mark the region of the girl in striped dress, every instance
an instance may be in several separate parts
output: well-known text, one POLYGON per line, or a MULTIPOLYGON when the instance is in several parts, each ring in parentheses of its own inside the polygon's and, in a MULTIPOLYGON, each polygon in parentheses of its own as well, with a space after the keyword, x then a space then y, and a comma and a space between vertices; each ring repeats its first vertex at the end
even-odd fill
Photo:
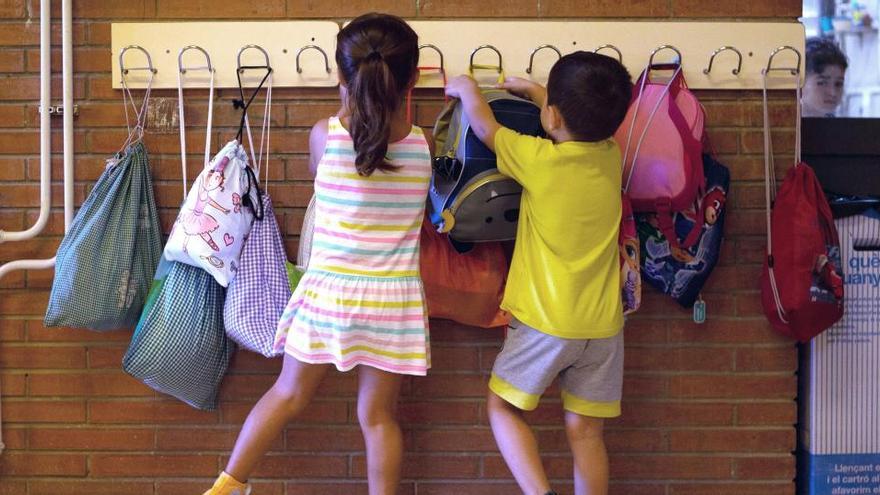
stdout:
POLYGON ((419 236, 431 170, 429 144, 421 130, 407 122, 403 100, 417 80, 418 42, 416 33, 402 20, 390 15, 370 14, 355 19, 338 33, 336 54, 343 107, 338 116, 316 123, 310 135, 310 163, 315 179, 316 204, 315 229, 309 266, 287 306, 278 325, 276 347, 285 351, 282 372, 273 387, 261 398, 247 418, 225 470, 207 495, 244 495, 250 491, 244 482, 285 425, 306 407, 330 367, 345 371, 356 368, 359 374, 358 415, 366 445, 369 491, 371 495, 396 494, 402 457, 402 434, 395 415, 402 375, 425 375, 430 365, 427 316, 419 270, 419 236))

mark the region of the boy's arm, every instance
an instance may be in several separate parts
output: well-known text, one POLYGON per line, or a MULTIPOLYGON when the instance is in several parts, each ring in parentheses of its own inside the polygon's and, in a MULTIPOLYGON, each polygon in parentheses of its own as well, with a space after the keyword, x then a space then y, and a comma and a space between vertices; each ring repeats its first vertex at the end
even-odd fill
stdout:
POLYGON ((470 127, 478 137, 491 151, 495 152, 495 136, 501 126, 497 121, 489 106, 482 97, 478 86, 475 80, 469 76, 463 75, 454 78, 447 83, 446 90, 447 95, 461 100, 463 110, 467 116, 470 127))
POLYGON ((514 94, 528 99, 535 103, 538 107, 543 107, 546 100, 547 93, 546 88, 537 83, 524 78, 514 77, 507 77, 504 82, 496 87, 507 90, 514 94))

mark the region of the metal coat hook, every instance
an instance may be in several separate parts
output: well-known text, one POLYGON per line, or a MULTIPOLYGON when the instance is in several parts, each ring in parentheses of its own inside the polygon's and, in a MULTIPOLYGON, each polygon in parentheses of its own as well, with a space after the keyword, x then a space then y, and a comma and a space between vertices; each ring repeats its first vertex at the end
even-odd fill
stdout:
POLYGON ((600 46, 593 50, 594 53, 598 53, 604 49, 610 49, 617 53, 618 61, 622 63, 623 56, 621 50, 614 45, 610 44, 605 44, 600 46))
POLYGON ((296 55, 296 71, 301 74, 303 71, 300 62, 300 57, 303 52, 310 49, 319 51, 323 56, 325 63, 325 68, 327 73, 330 74, 331 70, 329 63, 329 59, 327 53, 320 47, 316 45, 307 45, 301 48, 300 48, 296 55))
POLYGON ((210 55, 202 47, 195 45, 190 45, 181 49, 178 55, 178 67, 181 74, 185 74, 187 70, 206 70, 210 72, 214 72, 214 68, 211 61, 210 55), (200 51, 205 57, 207 65, 203 66, 192 67, 188 69, 184 67, 182 58, 185 52, 192 49, 200 51))
POLYGON ((495 47, 491 45, 487 44, 486 45, 482 45, 473 50, 470 56, 469 64, 469 68, 472 73, 474 66, 474 58, 477 52, 484 49, 489 49, 495 52, 498 56, 498 62, 497 71, 502 74, 503 70, 503 58, 501 52, 495 47))
POLYGON ((242 47, 237 54, 237 72, 240 73, 247 69, 266 69, 271 72, 270 59, 267 51, 258 45, 253 44, 249 44, 242 47), (263 55, 265 59, 265 65, 247 66, 243 66, 241 63, 241 56, 247 49, 255 49, 260 51, 263 55))
POLYGON ((122 75, 126 75, 131 71, 145 70, 155 74, 157 73, 157 69, 154 68, 151 57, 148 51, 139 45, 128 45, 121 50, 119 56, 119 66, 122 75), (125 68, 123 60, 124 54, 131 49, 135 49, 141 51, 146 56, 147 62, 147 66, 125 68))
POLYGON ((800 73, 801 59, 801 53, 795 48, 786 45, 777 48, 770 54, 766 68, 761 73, 766 74, 772 71, 779 71, 784 70, 789 71, 793 75, 797 75, 800 73), (785 68, 781 67, 777 68, 773 68, 772 65, 774 57, 780 52, 786 50, 794 51, 797 56, 797 64, 795 68, 785 68))
POLYGON ((426 48, 434 50, 439 56, 440 62, 439 67, 439 71, 445 72, 444 56, 441 50, 436 46, 432 44, 423 44, 419 46, 419 51, 426 48))
POLYGON ((683 59, 680 51, 675 47, 671 45, 662 45, 651 52, 648 64, 650 67, 654 65, 654 58, 656 54, 663 50, 671 50, 675 52, 678 58, 678 62, 673 62, 674 64, 681 65, 683 59))
POLYGON ((736 68, 732 70, 732 75, 737 75, 741 72, 743 59, 742 53, 739 50, 732 46, 723 46, 713 51, 710 56, 709 63, 707 68, 703 69, 703 73, 707 75, 711 72, 714 60, 717 55, 724 51, 728 50, 732 51, 737 54, 738 59, 738 63, 736 68))
POLYGON ((551 49, 557 54, 559 58, 562 58, 562 55, 559 49, 554 46, 550 44, 546 44, 540 46, 536 48, 531 52, 529 60, 529 64, 526 70, 526 74, 531 74, 533 69, 533 61, 536 54, 543 49, 551 49))

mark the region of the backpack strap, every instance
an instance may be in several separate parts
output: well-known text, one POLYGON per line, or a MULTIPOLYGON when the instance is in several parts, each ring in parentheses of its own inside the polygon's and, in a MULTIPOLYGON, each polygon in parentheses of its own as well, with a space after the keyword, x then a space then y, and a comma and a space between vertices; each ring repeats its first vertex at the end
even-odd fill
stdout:
MULTIPOLYGON (((767 261, 768 277, 778 318, 785 324, 789 324, 781 299, 774 268, 772 224, 772 211, 776 190, 775 170, 769 118, 769 105, 767 93, 769 70, 762 71, 763 79, 762 95, 763 115, 765 187, 765 204, 767 239, 767 261)), ((796 111, 795 168, 800 162, 801 119, 800 96, 800 74, 798 71, 796 86, 796 111)))

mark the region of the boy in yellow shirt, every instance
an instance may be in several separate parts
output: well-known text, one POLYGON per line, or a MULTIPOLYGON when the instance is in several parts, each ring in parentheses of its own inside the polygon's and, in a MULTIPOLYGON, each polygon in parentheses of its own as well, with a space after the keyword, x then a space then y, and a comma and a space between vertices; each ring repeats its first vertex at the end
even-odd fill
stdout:
POLYGON ((621 216, 621 153, 612 136, 624 119, 631 97, 632 84, 629 73, 618 61, 606 56, 582 51, 563 56, 550 71, 547 88, 521 78, 509 78, 500 86, 541 106, 541 121, 549 139, 521 135, 498 124, 473 78, 463 75, 448 82, 446 94, 460 99, 471 127, 480 140, 496 153, 498 169, 522 185, 523 193, 515 247, 502 307, 514 316, 502 350, 495 362, 489 385, 488 412, 494 436, 511 472, 526 495, 553 494, 541 463, 535 438, 521 411, 535 409, 544 390, 559 376, 567 434, 574 461, 576 495, 608 493, 608 460, 603 438, 603 418, 619 417, 623 369, 623 322, 619 275, 618 233, 621 216))

